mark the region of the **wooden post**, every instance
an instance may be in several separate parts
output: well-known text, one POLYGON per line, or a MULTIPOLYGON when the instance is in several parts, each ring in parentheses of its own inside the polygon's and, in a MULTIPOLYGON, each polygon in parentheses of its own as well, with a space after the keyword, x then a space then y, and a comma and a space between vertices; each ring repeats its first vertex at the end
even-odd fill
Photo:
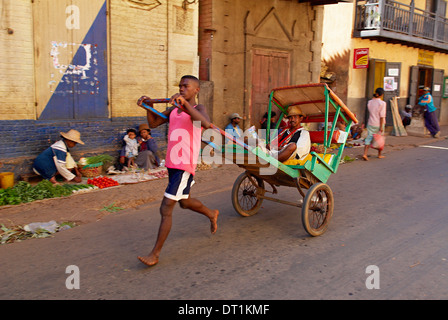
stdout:
POLYGON ((409 27, 409 35, 413 36, 414 21, 414 17, 415 5, 414 0, 412 0, 410 6, 411 6, 410 9, 409 27))

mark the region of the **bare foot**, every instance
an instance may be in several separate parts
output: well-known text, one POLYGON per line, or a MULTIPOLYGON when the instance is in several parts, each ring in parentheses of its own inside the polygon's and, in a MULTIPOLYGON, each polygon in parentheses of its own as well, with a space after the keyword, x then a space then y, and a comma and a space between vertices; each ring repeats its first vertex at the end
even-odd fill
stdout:
POLYGON ((215 234, 218 228, 217 223, 218 218, 219 214, 219 210, 214 210, 215 215, 214 216, 214 217, 210 219, 211 223, 211 233, 214 234, 215 234))
POLYGON ((150 255, 146 257, 142 257, 138 256, 138 258, 140 261, 148 266, 153 266, 158 263, 159 260, 158 257, 152 256, 154 255, 150 255))
POLYGON ((362 160, 369 161, 368 157, 365 155, 364 154, 362 158, 364 159, 362 160))
POLYGON ((383 155, 377 157, 380 159, 386 158, 384 157, 386 156, 381 156, 383 155))

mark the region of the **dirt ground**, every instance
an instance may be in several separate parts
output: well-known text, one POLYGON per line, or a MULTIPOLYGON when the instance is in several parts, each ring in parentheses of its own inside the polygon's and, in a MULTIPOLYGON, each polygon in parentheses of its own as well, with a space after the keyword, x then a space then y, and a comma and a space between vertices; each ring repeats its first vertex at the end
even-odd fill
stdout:
MULTIPOLYGON (((53 220, 59 223, 64 222, 74 222, 78 225, 98 221, 111 214, 105 207, 111 206, 130 209, 151 203, 158 205, 163 197, 168 180, 167 178, 160 179, 97 190, 82 194, 77 194, 67 197, 43 200, 15 206, 8 206, 0 207, 0 223, 8 227, 17 225, 21 226, 34 222, 47 222, 53 220)), ((210 188, 210 184, 221 180, 223 176, 235 176, 244 170, 235 165, 227 165, 215 166, 211 169, 205 166, 205 170, 199 170, 195 177, 196 184, 194 192, 200 192, 200 188, 205 189, 210 188)), ((387 162, 387 153, 414 147, 418 145, 413 138, 408 140, 398 138, 399 143, 394 143, 395 139, 389 139, 384 152, 387 162)), ((363 151, 362 147, 348 148, 344 151, 343 157, 348 156, 356 161, 360 161, 363 151)), ((368 154, 375 160, 376 151, 371 149, 368 154)), ((350 165, 349 162, 343 165, 350 165)), ((423 142, 428 141, 423 138, 423 142)), ((228 187, 232 187, 231 182, 228 187)))
MULTIPOLYGON (((130 209, 154 202, 157 204, 161 201, 168 182, 167 178, 159 179, 107 188, 94 190, 86 193, 76 194, 66 197, 47 199, 32 202, 13 206, 6 206, 0 207, 0 223, 7 227, 16 226, 23 226, 29 223, 36 222, 47 222, 53 220, 59 223, 64 222, 74 222, 78 225, 98 221, 113 213, 104 209, 107 207, 119 207, 125 209, 130 209)), ((221 176, 243 170, 235 165, 224 165, 213 169, 207 168, 196 173, 195 180, 197 184, 194 188, 206 188, 207 182, 216 181, 221 176)))

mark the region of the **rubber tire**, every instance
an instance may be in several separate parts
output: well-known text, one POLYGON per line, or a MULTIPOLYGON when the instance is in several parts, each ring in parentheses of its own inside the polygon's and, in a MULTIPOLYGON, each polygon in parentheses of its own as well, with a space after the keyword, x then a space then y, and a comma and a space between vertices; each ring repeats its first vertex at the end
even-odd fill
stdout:
MULTIPOLYGON (((243 206, 240 204, 239 193, 240 189, 242 186, 243 182, 247 179, 251 186, 255 189, 255 188, 252 184, 248 179, 249 179, 248 175, 245 172, 238 176, 234 183, 232 190, 232 203, 235 210, 239 215, 246 217, 252 216, 256 214, 259 210, 262 204, 263 200, 258 198, 254 205, 250 209, 241 207, 243 206)), ((252 176, 256 180, 259 186, 263 190, 260 195, 264 195, 265 191, 264 187, 264 183, 262 179, 252 176)), ((256 197, 251 197, 254 198, 256 197)))
MULTIPOLYGON (((303 203, 302 210, 302 223, 304 228, 308 234, 314 237, 322 235, 328 228, 330 222, 333 215, 334 205, 334 198, 333 193, 331 189, 327 184, 321 183, 316 183, 311 186, 306 195, 303 203), (319 192, 324 192, 326 199, 326 209, 327 213, 324 219, 320 225, 316 227, 311 225, 310 222, 311 214, 320 214, 310 208, 315 205, 315 199, 312 198, 319 192)), ((321 205, 320 201, 317 203, 321 205)))

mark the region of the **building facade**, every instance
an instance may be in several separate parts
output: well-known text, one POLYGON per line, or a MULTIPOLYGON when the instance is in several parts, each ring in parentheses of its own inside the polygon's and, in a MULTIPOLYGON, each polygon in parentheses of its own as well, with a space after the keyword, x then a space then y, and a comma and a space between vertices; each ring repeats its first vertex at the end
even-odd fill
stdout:
POLYGON ((252 125, 259 126, 260 119, 267 110, 269 94, 272 88, 288 85, 319 82, 323 10, 322 1, 272 0, 200 0, 199 38, 200 72, 201 80, 213 82, 213 119, 218 126, 224 127, 229 121, 228 116, 235 112, 244 117, 243 125, 246 129, 252 125))
MULTIPOLYGON (((323 6, 337 0, 48 0, 1 0, 0 65, 0 171, 13 171, 18 178, 22 174, 31 172, 32 162, 37 155, 60 138, 60 133, 73 129, 80 131, 85 145, 79 145, 71 151, 75 157, 101 153, 118 154, 125 131, 146 121, 145 112, 135 104, 142 94, 154 98, 167 98, 178 91, 178 81, 182 75, 189 74, 201 77, 200 102, 206 105, 214 123, 223 128, 227 124, 230 113, 239 112, 244 118, 243 128, 257 125, 267 109, 269 91, 274 87, 319 82, 321 57, 323 6)), ((166 143, 167 126, 152 130, 162 151, 166 143)), ((161 112, 167 105, 155 105, 161 112)))
MULTIPOLYGON (((60 138, 60 132, 75 129, 80 130, 85 146, 78 145, 73 151, 76 155, 108 152, 113 154, 120 148, 125 129, 138 127, 139 123, 146 122, 145 111, 136 106, 136 102, 140 96, 145 95, 156 98, 166 98, 177 92, 180 75, 197 74, 198 66, 198 6, 197 1, 171 0, 73 0, 66 1, 46 0, 1 0, 0 6, 2 29, 0 33, 0 162, 3 166, 2 171, 13 171, 18 176, 23 173, 30 172, 33 159, 43 150, 60 138)), ((166 142, 166 126, 152 131, 161 146, 166 142)), ((157 105, 162 110, 165 105, 157 105)))
POLYGON ((398 2, 390 0, 366 1, 357 0, 349 3, 326 6, 324 10, 323 42, 322 53, 323 64, 322 77, 357 115, 360 120, 365 122, 367 101, 372 97, 375 88, 382 87, 386 90, 384 100, 388 102, 386 125, 393 126, 393 120, 390 108, 390 99, 397 95, 400 110, 407 104, 414 106, 424 86, 431 87, 440 123, 448 124, 448 84, 446 78, 448 74, 448 24, 445 0, 411 0, 398 2))

